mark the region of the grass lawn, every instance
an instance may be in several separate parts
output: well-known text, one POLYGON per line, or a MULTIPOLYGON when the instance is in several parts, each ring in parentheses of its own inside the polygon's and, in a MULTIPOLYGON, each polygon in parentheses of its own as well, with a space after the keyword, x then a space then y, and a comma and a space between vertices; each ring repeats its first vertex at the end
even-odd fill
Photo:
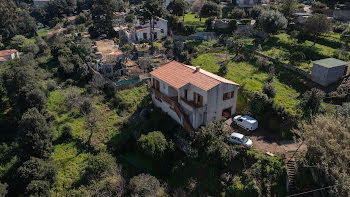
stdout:
MULTIPOLYGON (((306 58, 299 63, 295 63, 295 66, 307 72, 311 73, 312 69, 312 61, 330 57, 334 57, 343 43, 340 39, 340 35, 333 32, 328 35, 322 36, 316 39, 316 43, 313 47, 313 42, 308 40, 302 43, 297 43, 297 40, 290 37, 288 34, 284 33, 272 36, 262 45, 262 53, 270 56, 276 58, 285 63, 290 63, 289 58, 290 54, 297 51, 301 51, 305 54, 306 58)), ((350 59, 350 54, 348 51, 348 55, 340 57, 341 59, 346 61, 350 59)))
POLYGON ((196 31, 198 32, 205 31, 205 24, 206 18, 202 18, 201 21, 199 17, 198 18, 194 17, 197 15, 193 14, 189 13, 190 14, 186 14, 184 18, 185 22, 186 23, 192 26, 196 27, 196 31))
MULTIPOLYGON (((252 64, 247 62, 242 62, 238 63, 230 60, 228 67, 229 71, 224 77, 228 79, 238 83, 246 89, 250 91, 254 91, 261 92, 263 86, 265 82, 268 77, 268 73, 261 71, 256 67, 252 64)), ((274 83, 277 93, 275 99, 277 103, 283 106, 289 111, 294 114, 298 113, 297 112, 296 106, 299 102, 298 98, 303 91, 303 90, 297 88, 292 86, 291 84, 287 84, 281 81, 282 80, 275 76, 274 83)), ((199 66, 203 69, 217 74, 219 67, 218 62, 222 61, 215 53, 209 53, 200 55, 192 61, 192 65, 199 66)), ((244 105, 244 103, 242 104, 239 102, 245 102, 243 98, 239 98, 237 105, 238 106, 244 105)))
MULTIPOLYGON (((65 96, 68 92, 67 89, 63 89, 52 91, 49 96, 47 106, 47 110, 55 115, 56 119, 53 125, 56 137, 54 141, 55 149, 52 155, 52 157, 58 167, 58 179, 52 190, 53 193, 67 193, 80 179, 87 164, 87 159, 91 153, 89 153, 86 147, 89 134, 84 117, 79 114, 79 108, 74 108, 68 111, 65 102, 65 96), (72 127, 73 131, 72 138, 67 139, 61 138, 61 132, 62 126, 68 122, 72 127)), ((107 144, 113 141, 113 144, 123 143, 125 135, 125 133, 120 133, 123 126, 123 121, 127 120, 140 106, 144 99, 149 94, 144 86, 138 87, 118 92, 119 106, 115 109, 100 96, 86 95, 82 95, 83 98, 90 97, 93 101, 96 112, 97 121, 91 144, 94 149, 98 151, 107 151, 107 144), (123 117, 118 115, 118 107, 123 108, 123 117)), ((78 90, 81 94, 85 94, 85 90, 79 88, 78 90)))

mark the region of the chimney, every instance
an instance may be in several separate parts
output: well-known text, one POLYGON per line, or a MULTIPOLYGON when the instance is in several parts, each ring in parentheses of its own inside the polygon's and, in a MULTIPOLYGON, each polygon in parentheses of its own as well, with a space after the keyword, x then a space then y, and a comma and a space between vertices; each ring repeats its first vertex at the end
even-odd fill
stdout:
POLYGON ((200 71, 200 67, 198 66, 196 66, 196 70, 194 71, 199 72, 200 71))

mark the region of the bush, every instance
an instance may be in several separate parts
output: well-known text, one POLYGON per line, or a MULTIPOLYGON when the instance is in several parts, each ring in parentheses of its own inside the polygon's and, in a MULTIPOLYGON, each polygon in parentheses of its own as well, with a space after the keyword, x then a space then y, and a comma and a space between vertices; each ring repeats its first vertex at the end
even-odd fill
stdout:
POLYGON ((259 67, 260 69, 265 70, 266 70, 270 67, 271 63, 271 62, 262 57, 258 56, 255 62, 255 65, 259 67))
POLYGON ((333 31, 337 33, 341 33, 345 31, 349 26, 345 24, 341 23, 339 24, 338 24, 334 27, 333 31))
POLYGON ((37 180, 33 180, 26 188, 25 193, 26 196, 31 197, 47 197, 51 196, 50 189, 50 183, 46 181, 37 180))
POLYGON ((303 61, 306 57, 304 53, 300 51, 296 51, 298 52, 294 52, 290 55, 290 59, 289 57, 291 64, 293 64, 298 63, 303 61))
POLYGON ((258 23, 266 33, 277 33, 279 30, 284 29, 287 27, 288 22, 286 18, 278 11, 272 10, 266 10, 268 11, 263 11, 259 17, 258 22, 258 23))
POLYGON ((107 153, 101 152, 103 153, 99 153, 96 155, 90 156, 88 159, 88 164, 85 171, 85 176, 90 179, 95 179, 101 177, 101 175, 105 172, 109 172, 115 170, 117 167, 114 157, 107 153))
POLYGON ((55 90, 57 85, 55 81, 51 80, 47 82, 46 87, 47 85, 47 90, 52 91, 54 91, 55 90))
POLYGON ((73 136, 73 130, 70 124, 66 123, 68 124, 63 125, 62 129, 62 133, 61 135, 62 137, 67 139, 68 138, 72 138, 73 136))
POLYGON ((146 154, 150 156, 156 158, 162 158, 167 149, 169 145, 164 136, 160 131, 153 131, 155 132, 151 132, 146 135, 142 134, 140 138, 138 140, 138 144, 142 151, 146 154))
POLYGON ((256 5, 250 10, 250 16, 254 19, 258 19, 261 13, 265 10, 262 6, 256 5))
POLYGON ((89 99, 85 99, 82 104, 81 104, 79 108, 80 112, 80 114, 84 116, 90 114, 93 110, 93 105, 91 100, 89 99))
POLYGON ((39 52, 40 49, 39 48, 36 44, 32 43, 28 43, 24 45, 22 49, 23 52, 26 53, 31 53, 35 55, 39 52))
POLYGON ((160 184, 160 182, 154 177, 150 175, 146 174, 141 174, 131 178, 128 188, 131 193, 131 196, 157 196, 158 191, 161 189, 160 184))
POLYGON ((5 197, 8 192, 7 189, 8 185, 5 183, 1 183, 0 181, 0 196, 5 197))
POLYGON ((306 91, 302 96, 302 98, 298 106, 302 109, 303 109, 304 113, 306 116, 313 115, 317 114, 319 112, 323 109, 322 105, 323 99, 325 95, 323 91, 316 88, 314 88, 309 91, 306 91))
POLYGON ((128 23, 132 23, 133 21, 134 18, 135 20, 136 16, 132 14, 127 14, 129 15, 125 16, 125 21, 128 23))
POLYGON ((242 9, 236 7, 232 10, 231 17, 231 18, 236 19, 243 19, 241 18, 245 17, 245 11, 242 9))
POLYGON ((181 62, 186 63, 190 62, 190 56, 188 51, 182 51, 179 56, 180 63, 181 62))
POLYGON ((314 8, 319 9, 323 9, 327 8, 327 5, 318 1, 313 2, 311 4, 313 9, 314 8))
POLYGON ((274 85, 271 83, 265 83, 263 87, 262 93, 266 94, 269 98, 274 98, 276 95, 276 91, 274 85))

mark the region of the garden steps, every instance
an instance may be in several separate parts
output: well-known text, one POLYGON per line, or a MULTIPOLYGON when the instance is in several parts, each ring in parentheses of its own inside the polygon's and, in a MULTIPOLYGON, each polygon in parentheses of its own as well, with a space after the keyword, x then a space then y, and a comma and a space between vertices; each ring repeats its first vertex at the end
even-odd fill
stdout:
POLYGON ((294 193, 296 189, 295 180, 295 178, 297 174, 296 162, 294 158, 293 158, 289 160, 288 159, 287 166, 287 175, 288 179, 287 186, 287 191, 290 193, 294 193))

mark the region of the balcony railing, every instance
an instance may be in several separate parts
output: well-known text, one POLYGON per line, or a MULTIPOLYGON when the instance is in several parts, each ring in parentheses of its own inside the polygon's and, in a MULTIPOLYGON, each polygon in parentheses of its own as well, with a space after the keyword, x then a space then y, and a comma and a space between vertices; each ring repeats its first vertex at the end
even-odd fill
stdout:
POLYGON ((192 101, 190 101, 182 97, 181 96, 181 100, 188 105, 194 108, 198 108, 203 107, 201 105, 197 104, 196 104, 192 101))

